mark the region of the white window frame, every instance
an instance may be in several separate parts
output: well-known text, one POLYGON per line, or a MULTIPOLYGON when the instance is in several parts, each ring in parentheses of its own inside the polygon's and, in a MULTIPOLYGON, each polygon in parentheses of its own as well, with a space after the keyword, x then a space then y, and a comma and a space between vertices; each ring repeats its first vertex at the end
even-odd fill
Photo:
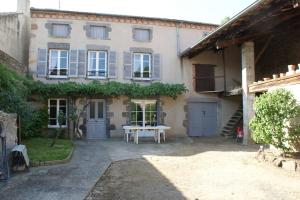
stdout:
MULTIPOLYGON (((149 104, 156 104, 157 102, 157 100, 144 100, 132 99, 131 102, 137 104, 139 104, 141 106, 143 115, 143 120, 142 118, 143 122, 142 120, 143 127, 145 127, 146 117, 146 106, 149 104)), ((156 110, 156 114, 157 114, 157 108, 156 110)), ((133 120, 130 120, 130 124, 131 122, 133 120)), ((156 115, 156 120, 157 120, 157 116, 156 115)), ((155 122, 157 123, 157 121, 155 122)))
POLYGON ((132 75, 133 79, 140 80, 151 80, 152 64, 152 54, 150 53, 143 53, 135 52, 137 53, 133 53, 133 58, 132 75), (140 55, 140 60, 141 64, 140 71, 141 76, 139 77, 135 77, 134 73, 135 65, 135 55, 140 55), (143 77, 144 69, 144 55, 148 55, 149 57, 149 77, 143 77))
POLYGON ((103 50, 88 50, 88 62, 87 73, 87 77, 90 79, 106 79, 108 75, 108 52, 103 50), (99 68, 100 52, 104 52, 105 54, 105 76, 93 76, 89 75, 89 72, 91 68, 90 57, 90 56, 92 52, 96 53, 96 71, 97 73, 100 69, 99 68))
POLYGON ((50 98, 52 99, 48 99, 48 115, 49 119, 48 124, 48 128, 59 128, 58 118, 59 114, 60 102, 60 100, 65 100, 66 102, 66 125, 62 125, 62 128, 66 128, 68 124, 67 115, 68 117, 68 112, 67 99, 63 98, 50 98), (50 102, 51 100, 55 100, 56 102, 56 125, 51 125, 49 124, 50 118, 50 102))
POLYGON ((48 72, 48 76, 52 78, 66 78, 68 77, 69 65, 69 50, 65 49, 49 49, 49 59, 48 72), (57 61, 57 65, 58 63, 57 69, 59 73, 58 75, 51 75, 51 70, 53 70, 56 68, 51 68, 52 64, 52 60, 51 55, 52 55, 52 51, 56 51, 58 52, 57 61), (67 56, 66 57, 67 61, 66 64, 67 64, 66 68, 61 68, 61 62, 60 57, 61 59, 61 53, 62 51, 66 51, 67 52, 67 56), (60 70, 62 69, 66 69, 66 75, 60 75, 60 70))

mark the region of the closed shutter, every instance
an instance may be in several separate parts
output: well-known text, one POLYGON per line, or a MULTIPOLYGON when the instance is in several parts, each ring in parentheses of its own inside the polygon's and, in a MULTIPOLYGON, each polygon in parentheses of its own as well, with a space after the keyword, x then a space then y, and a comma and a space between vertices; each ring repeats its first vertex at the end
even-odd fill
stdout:
POLYGON ((160 80, 161 76, 161 58, 160 54, 154 54, 153 57, 153 62, 152 75, 152 79, 155 80, 160 80))
POLYGON ((69 77, 77 77, 78 75, 78 50, 70 50, 70 57, 69 72, 69 77))
POLYGON ((115 51, 110 51, 109 54, 108 69, 108 78, 116 78, 117 76, 117 62, 116 64, 117 58, 116 58, 117 56, 115 51))
POLYGON ((37 55, 37 76, 40 77, 46 77, 47 73, 47 49, 40 49, 39 47, 37 55))
POLYGON ((124 79, 132 79, 132 54, 129 52, 124 52, 123 56, 124 72, 124 79))
POLYGON ((84 50, 78 50, 78 76, 81 77, 86 77, 86 51, 84 50))

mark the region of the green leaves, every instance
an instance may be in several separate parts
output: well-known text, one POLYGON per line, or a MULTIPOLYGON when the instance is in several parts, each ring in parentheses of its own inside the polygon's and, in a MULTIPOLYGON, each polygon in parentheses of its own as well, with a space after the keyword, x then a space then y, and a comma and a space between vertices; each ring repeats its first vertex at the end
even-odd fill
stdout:
POLYGON ((289 142, 295 140, 295 134, 287 134, 285 130, 286 126, 286 122, 300 115, 300 110, 296 100, 291 92, 283 89, 279 89, 274 91, 263 94, 255 98, 254 107, 255 117, 251 119, 250 123, 250 127, 252 131, 252 135, 253 139, 257 142, 261 142, 274 145, 276 147, 285 151, 290 150, 289 142))
POLYGON ((67 96, 71 97, 96 96, 102 96, 113 97, 125 95, 126 96, 138 98, 143 98, 153 96, 167 96, 171 97, 175 99, 178 95, 182 94, 187 91, 186 87, 182 84, 173 84, 153 83, 149 85, 143 86, 139 84, 134 83, 130 83, 110 82, 102 83, 98 81, 93 81, 86 84, 80 83, 70 82, 51 84, 45 84, 41 82, 37 82, 33 85, 32 92, 34 94, 38 94, 46 99, 50 97, 58 97, 67 96))

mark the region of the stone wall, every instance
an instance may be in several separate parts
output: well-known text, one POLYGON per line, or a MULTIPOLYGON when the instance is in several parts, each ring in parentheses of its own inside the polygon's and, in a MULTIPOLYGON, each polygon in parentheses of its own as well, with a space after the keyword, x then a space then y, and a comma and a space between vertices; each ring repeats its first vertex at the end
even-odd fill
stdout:
POLYGON ((6 138, 6 145, 8 149, 12 149, 16 144, 17 146, 17 123, 16 125, 17 115, 15 114, 8 114, 4 112, 0 111, 0 122, 2 131, 1 136, 7 137, 6 138))
MULTIPOLYGON (((30 22, 30 9, 29 0, 18 0, 18 7, 17 12, 9 13, 0 13, 0 50, 11 56, 19 62, 26 66, 28 65, 29 49, 30 22)), ((0 57, 2 57, 2 54, 0 54, 0 57)))
POLYGON ((27 70, 27 69, 26 65, 22 64, 17 60, 11 56, 1 50, 0 51, 0 64, 3 64, 11 68, 16 71, 21 73, 25 73, 27 70))

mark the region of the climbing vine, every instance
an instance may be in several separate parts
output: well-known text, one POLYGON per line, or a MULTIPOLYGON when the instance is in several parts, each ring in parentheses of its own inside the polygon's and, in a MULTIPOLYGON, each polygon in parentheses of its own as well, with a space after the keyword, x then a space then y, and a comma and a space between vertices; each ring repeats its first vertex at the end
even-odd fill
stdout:
POLYGON ((187 91, 186 87, 182 84, 172 84, 156 83, 152 83, 148 85, 143 86, 139 84, 133 83, 122 83, 113 81, 102 83, 98 81, 94 81, 84 84, 82 83, 68 82, 52 84, 45 84, 41 82, 37 82, 33 85, 32 92, 33 94, 37 94, 42 97, 46 99, 54 96, 58 97, 63 96, 73 97, 94 96, 102 96, 113 97, 125 95, 125 96, 142 98, 146 97, 155 96, 167 96, 171 97, 175 99, 178 95, 182 94, 187 91))

